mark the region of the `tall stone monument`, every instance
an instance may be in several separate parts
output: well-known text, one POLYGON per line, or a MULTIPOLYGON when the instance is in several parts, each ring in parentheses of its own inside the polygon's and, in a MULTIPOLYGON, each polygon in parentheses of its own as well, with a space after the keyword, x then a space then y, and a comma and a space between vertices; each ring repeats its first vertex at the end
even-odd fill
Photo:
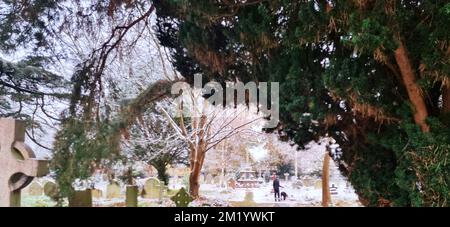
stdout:
POLYGON ((45 176, 48 172, 47 161, 37 160, 33 151, 24 143, 25 137, 25 123, 21 121, 10 119, 0 118, 0 207, 15 207, 20 206, 21 200, 21 190, 31 183, 34 177, 40 177, 45 176))

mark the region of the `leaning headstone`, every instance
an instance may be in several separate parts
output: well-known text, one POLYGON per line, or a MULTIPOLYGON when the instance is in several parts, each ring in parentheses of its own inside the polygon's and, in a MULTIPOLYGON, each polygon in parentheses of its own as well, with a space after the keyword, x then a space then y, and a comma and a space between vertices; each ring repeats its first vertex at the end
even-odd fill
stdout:
POLYGON ((53 199, 57 198, 59 189, 58 188, 57 184, 53 182, 48 182, 44 184, 44 194, 49 197, 53 199))
POLYGON ((0 207, 15 206, 20 206, 21 194, 21 190, 30 184, 35 177, 40 177, 45 176, 48 172, 47 161, 36 160, 34 152, 24 143, 25 137, 25 122, 9 119, 2 118, 0 121, 0 165, 1 169, 0 174, 0 207))
POLYGON ((122 197, 121 192, 121 188, 119 183, 117 182, 113 182, 107 186, 107 198, 109 199, 120 198, 122 197))
POLYGON ((185 188, 184 187, 180 189, 178 193, 174 195, 171 199, 176 205, 176 207, 188 207, 189 203, 193 201, 193 199, 190 195, 190 194, 186 192, 185 188))
POLYGON ((32 182, 26 189, 27 191, 29 196, 42 196, 44 192, 44 190, 42 186, 37 182, 32 182))
POLYGON ((69 202, 69 207, 92 207, 92 190, 88 189, 89 190, 81 191, 75 191, 71 197, 70 195, 69 202))
POLYGON ((144 189, 144 197, 147 198, 152 199, 156 199, 160 198, 160 191, 161 183, 158 179, 154 178, 150 178, 145 182, 144 189))
POLYGON ((127 186, 126 189, 126 206, 129 207, 138 207, 138 196, 139 190, 138 186, 127 186))

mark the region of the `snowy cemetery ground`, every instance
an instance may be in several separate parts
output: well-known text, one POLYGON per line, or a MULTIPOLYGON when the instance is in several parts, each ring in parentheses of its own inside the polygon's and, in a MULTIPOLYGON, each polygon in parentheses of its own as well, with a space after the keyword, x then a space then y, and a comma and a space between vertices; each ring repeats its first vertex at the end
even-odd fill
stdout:
MULTIPOLYGON (((322 182, 321 176, 322 159, 324 151, 323 145, 315 144, 309 147, 308 151, 299 155, 299 169, 302 170, 297 181, 293 175, 287 182, 285 178, 281 178, 282 192, 286 192, 288 196, 285 201, 275 202, 272 190, 272 181, 261 183, 255 188, 232 188, 224 185, 220 186, 217 175, 213 181, 213 175, 205 173, 202 177, 200 188, 200 198, 192 202, 190 206, 197 207, 202 206, 229 207, 273 207, 277 206, 284 207, 302 207, 321 206, 322 198, 322 182)), ((171 173, 171 178, 168 186, 163 188, 160 194, 158 188, 160 184, 159 180, 153 177, 136 180, 140 193, 145 186, 147 182, 151 179, 157 183, 148 191, 153 191, 153 197, 143 196, 139 193, 138 203, 140 207, 170 207, 175 205, 170 199, 177 191, 183 187, 187 188, 187 182, 188 172, 183 172, 179 173, 171 173)), ((334 162, 332 162, 330 168, 330 187, 335 186, 336 193, 332 193, 332 206, 345 207, 362 206, 353 188, 346 178, 341 174, 334 162)), ((116 186, 117 190, 116 195, 112 198, 108 194, 111 183, 104 180, 99 176, 95 182, 94 187, 97 191, 96 196, 93 196, 93 206, 100 207, 121 207, 125 206, 125 185, 116 186)), ((57 204, 43 193, 45 184, 53 180, 49 178, 47 179, 39 179, 34 183, 27 187, 22 195, 22 206, 35 206, 39 207, 48 206, 54 206, 57 204)))
MULTIPOLYGON (((283 188, 279 191, 286 192, 288 196, 285 201, 275 202, 271 183, 265 183, 256 188, 238 188, 234 189, 230 188, 225 188, 215 185, 202 185, 200 190, 203 197, 213 201, 221 200, 225 204, 229 204, 230 206, 241 207, 310 207, 321 206, 322 194, 322 187, 313 186, 297 186, 292 182, 281 182, 283 188)), ((340 183, 337 190, 337 195, 333 195, 332 200, 334 206, 341 207, 349 207, 362 206, 359 202, 358 198, 354 191, 351 187, 346 187, 346 182, 338 182, 340 183)))
MULTIPOLYGON (((217 184, 202 184, 200 188, 201 198, 191 203, 190 206, 195 207, 201 206, 222 207, 317 207, 321 206, 322 193, 322 189, 318 183, 320 179, 309 178, 306 180, 296 182, 290 181, 289 182, 281 181, 282 188, 281 191, 287 193, 288 197, 284 201, 274 202, 274 195, 272 191, 272 183, 262 183, 256 188, 229 188, 222 187, 217 184)), ((333 206, 342 207, 348 207, 361 206, 353 189, 343 178, 342 178, 331 183, 337 186, 337 195, 332 196, 333 206)), ((139 207, 170 207, 175 205, 169 198, 178 191, 175 189, 183 186, 180 184, 172 184, 161 198, 147 198, 139 197, 139 207)), ((31 195, 27 193, 22 196, 23 207, 51 207, 57 204, 45 195, 31 195)), ((108 198, 104 197, 93 197, 93 207, 125 207, 125 197, 115 198, 108 198)), ((102 188, 101 185, 96 187, 102 188)))

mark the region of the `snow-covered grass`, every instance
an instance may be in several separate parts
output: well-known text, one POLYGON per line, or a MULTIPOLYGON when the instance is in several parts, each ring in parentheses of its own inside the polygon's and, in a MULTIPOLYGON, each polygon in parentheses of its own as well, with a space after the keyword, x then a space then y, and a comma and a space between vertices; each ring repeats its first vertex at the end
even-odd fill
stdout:
MULTIPOLYGON (((283 187, 280 191, 286 192, 288 196, 285 201, 275 202, 274 195, 272 192, 272 187, 270 183, 264 184, 257 188, 245 189, 246 188, 227 189, 218 187, 214 185, 202 185, 200 190, 201 196, 210 199, 219 199, 229 203, 233 206, 270 207, 274 206, 293 207, 316 206, 320 206, 322 197, 322 189, 316 187, 304 186, 297 188, 290 182, 286 184, 282 182, 283 187), (249 201, 245 196, 252 193, 252 199, 249 201)), ((358 200, 358 198, 353 189, 344 187, 342 188, 338 187, 338 194, 332 196, 332 200, 335 206, 361 206, 358 200)))
POLYGON ((21 206, 24 207, 52 207, 56 206, 56 202, 46 196, 22 196, 21 201, 21 206))

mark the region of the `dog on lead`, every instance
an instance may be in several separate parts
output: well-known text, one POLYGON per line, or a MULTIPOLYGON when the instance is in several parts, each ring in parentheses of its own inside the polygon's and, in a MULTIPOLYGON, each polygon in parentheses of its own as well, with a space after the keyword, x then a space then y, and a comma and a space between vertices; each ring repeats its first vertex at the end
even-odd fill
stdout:
POLYGON ((283 201, 285 201, 288 196, 286 192, 281 192, 280 194, 282 198, 283 201))

